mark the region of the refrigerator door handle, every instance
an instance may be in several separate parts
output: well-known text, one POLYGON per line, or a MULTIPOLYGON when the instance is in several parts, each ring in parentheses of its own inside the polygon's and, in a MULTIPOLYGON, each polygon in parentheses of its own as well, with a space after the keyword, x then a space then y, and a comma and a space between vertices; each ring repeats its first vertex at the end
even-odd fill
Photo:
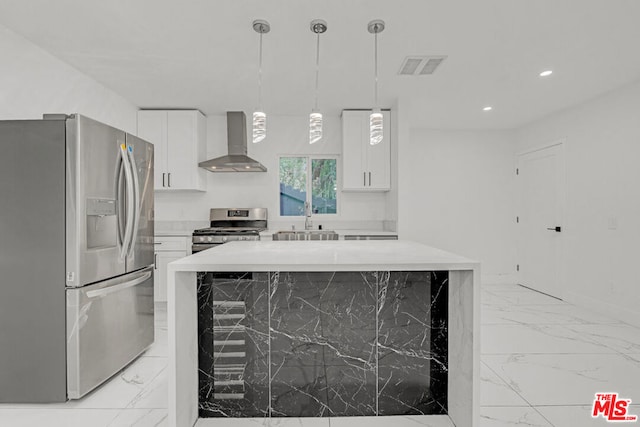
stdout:
POLYGON ((96 298, 103 297, 112 293, 128 288, 133 287, 148 280, 152 275, 152 271, 147 270, 142 275, 132 280, 120 283, 117 283, 117 279, 113 280, 118 284, 111 285, 107 282, 103 288, 86 292, 86 296, 89 298, 96 298))
POLYGON ((133 206, 132 229, 132 234, 127 253, 127 255, 130 255, 134 249, 139 226, 140 212, 140 191, 138 175, 132 146, 127 146, 127 152, 129 160, 129 165, 131 169, 132 173, 133 206))
POLYGON ((133 236, 132 223, 134 213, 133 192, 133 181, 131 169, 129 162, 128 155, 126 154, 127 148, 125 144, 121 144, 119 150, 123 165, 126 187, 126 212, 125 216, 126 220, 124 237, 120 255, 121 259, 125 259, 129 251, 130 242, 133 236))
POLYGON ((124 236, 125 232, 124 217, 125 216, 124 207, 126 204, 124 201, 124 196, 122 193, 122 185, 124 178, 124 165, 122 161, 120 155, 119 158, 116 174, 116 183, 117 215, 117 228, 118 232, 117 237, 118 248, 120 253, 120 257, 122 258, 122 253, 124 246, 124 236))

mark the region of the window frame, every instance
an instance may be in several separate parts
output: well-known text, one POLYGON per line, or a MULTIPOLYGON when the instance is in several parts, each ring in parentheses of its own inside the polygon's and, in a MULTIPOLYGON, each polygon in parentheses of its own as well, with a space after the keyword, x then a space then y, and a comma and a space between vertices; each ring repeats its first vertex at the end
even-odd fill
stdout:
POLYGON ((282 158, 307 158, 306 195, 306 201, 311 203, 312 193, 312 182, 311 178, 312 164, 312 160, 336 160, 336 213, 312 213, 311 217, 320 219, 324 218, 329 219, 334 219, 339 217, 341 213, 341 180, 340 155, 334 154, 282 154, 277 156, 278 158, 278 194, 277 192, 278 208, 277 210, 279 219, 296 218, 304 218, 305 214, 299 215, 290 215, 284 216, 280 214, 280 167, 282 158))

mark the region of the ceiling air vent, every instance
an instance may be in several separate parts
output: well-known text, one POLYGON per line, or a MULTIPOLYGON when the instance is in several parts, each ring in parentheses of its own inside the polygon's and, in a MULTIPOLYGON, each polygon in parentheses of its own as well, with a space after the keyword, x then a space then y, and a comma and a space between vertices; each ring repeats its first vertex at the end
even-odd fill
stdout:
POLYGON ((440 65, 447 57, 446 55, 441 55, 439 56, 410 56, 405 58, 400 68, 399 73, 401 75, 428 75, 433 74, 440 65))

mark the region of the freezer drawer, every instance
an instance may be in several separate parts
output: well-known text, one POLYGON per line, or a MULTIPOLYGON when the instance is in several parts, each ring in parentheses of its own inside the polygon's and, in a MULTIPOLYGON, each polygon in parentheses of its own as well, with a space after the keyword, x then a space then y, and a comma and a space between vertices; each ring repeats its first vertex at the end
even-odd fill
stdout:
POLYGON ((69 399, 80 398, 124 367, 152 344, 154 339, 153 267, 81 288, 67 289, 67 386, 69 399))

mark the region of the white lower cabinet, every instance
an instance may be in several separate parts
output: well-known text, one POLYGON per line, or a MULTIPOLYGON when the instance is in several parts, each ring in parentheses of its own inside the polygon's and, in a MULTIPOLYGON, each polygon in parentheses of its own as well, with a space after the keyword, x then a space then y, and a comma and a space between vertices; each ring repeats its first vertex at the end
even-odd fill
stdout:
POLYGON ((155 269, 154 292, 154 302, 167 302, 167 264, 184 257, 190 254, 190 236, 155 236, 155 252, 154 263, 155 269))

